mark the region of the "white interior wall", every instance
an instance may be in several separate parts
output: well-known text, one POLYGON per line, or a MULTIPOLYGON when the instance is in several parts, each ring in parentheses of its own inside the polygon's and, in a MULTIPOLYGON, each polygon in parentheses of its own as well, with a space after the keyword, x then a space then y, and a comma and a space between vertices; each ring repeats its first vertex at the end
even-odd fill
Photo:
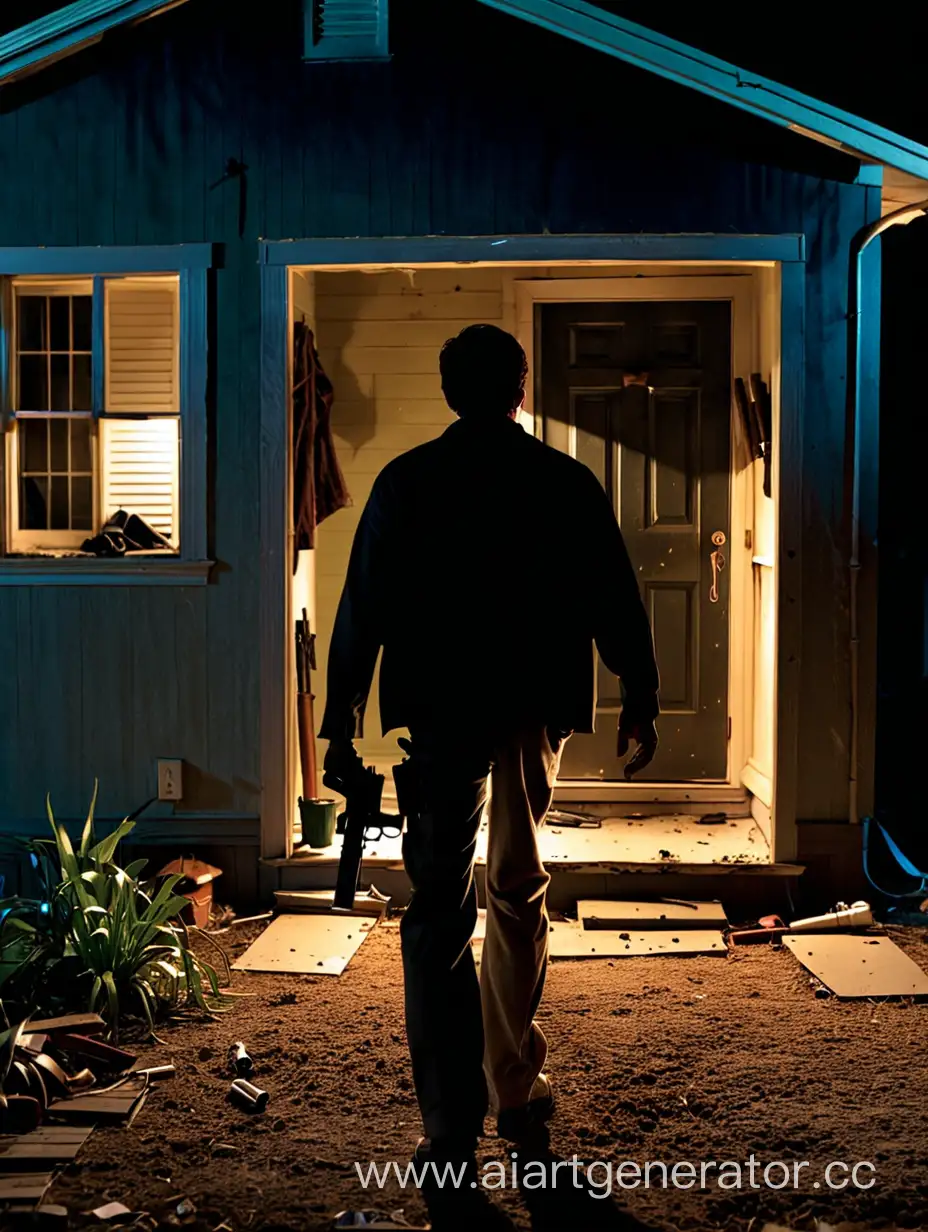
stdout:
MULTIPOLYGON (((337 452, 353 503, 319 526, 316 553, 317 652, 321 667, 325 663, 353 535, 376 474, 396 455, 440 434, 453 420, 441 394, 437 359, 442 342, 473 322, 502 323, 502 272, 497 268, 408 271, 316 273, 316 325, 320 359, 335 388, 332 421, 337 452)), ((395 732, 385 739, 381 736, 376 677, 358 749, 366 761, 386 771, 399 759, 395 732)), ((317 691, 317 728, 325 701, 325 684, 320 672, 317 691)))

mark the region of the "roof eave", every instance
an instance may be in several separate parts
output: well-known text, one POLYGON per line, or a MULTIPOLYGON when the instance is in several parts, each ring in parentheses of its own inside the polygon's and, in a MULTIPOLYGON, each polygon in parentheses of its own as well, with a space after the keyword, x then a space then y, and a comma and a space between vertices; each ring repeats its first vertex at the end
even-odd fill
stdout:
POLYGON ((928 178, 928 148, 900 135, 785 86, 744 70, 581 0, 479 0, 483 4, 519 18, 685 86, 866 161, 880 163, 921 179, 928 178))
POLYGON ((185 0, 78 0, 44 17, 12 31, 0 38, 0 85, 10 83, 98 42, 107 32, 119 26, 143 20, 185 2, 185 0))

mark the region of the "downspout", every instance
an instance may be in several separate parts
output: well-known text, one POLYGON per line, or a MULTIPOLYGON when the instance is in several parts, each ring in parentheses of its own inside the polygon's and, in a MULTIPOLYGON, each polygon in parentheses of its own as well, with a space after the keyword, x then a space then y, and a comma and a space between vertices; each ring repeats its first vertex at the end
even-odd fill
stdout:
POLYGON ((859 646, 858 581, 860 570, 860 455, 861 419, 861 344, 862 322, 861 306, 863 254, 870 242, 890 228, 899 225, 904 225, 928 213, 928 200, 897 209, 861 230, 852 242, 850 253, 850 273, 848 325, 849 420, 852 475, 849 572, 849 604, 850 736, 848 796, 849 821, 852 825, 859 822, 858 752, 859 748, 859 646))

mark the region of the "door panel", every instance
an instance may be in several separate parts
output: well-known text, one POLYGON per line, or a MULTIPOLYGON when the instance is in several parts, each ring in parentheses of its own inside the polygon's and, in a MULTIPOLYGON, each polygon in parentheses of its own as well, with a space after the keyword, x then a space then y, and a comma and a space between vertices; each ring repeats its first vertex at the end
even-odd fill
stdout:
MULTIPOLYGON (((651 781, 723 780, 727 773, 729 594, 726 564, 730 529, 730 305, 726 302, 631 302, 546 305, 537 307, 540 340, 539 397, 545 440, 586 464, 602 483, 616 510, 652 624, 661 679, 660 749, 644 777, 651 781)), ((574 737, 566 747, 560 775, 564 778, 621 779, 622 765, 615 755, 615 730, 621 703, 619 683, 599 662, 596 733, 574 737)))

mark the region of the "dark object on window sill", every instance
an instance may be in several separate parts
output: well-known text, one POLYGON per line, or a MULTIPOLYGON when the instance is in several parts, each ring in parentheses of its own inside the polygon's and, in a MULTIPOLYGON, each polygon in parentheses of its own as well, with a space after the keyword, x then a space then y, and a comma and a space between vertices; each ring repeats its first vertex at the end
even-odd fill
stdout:
POLYGON ((137 515, 128 513, 124 510, 119 510, 104 525, 99 534, 84 541, 82 551, 99 557, 120 557, 131 551, 174 551, 170 542, 137 515))

